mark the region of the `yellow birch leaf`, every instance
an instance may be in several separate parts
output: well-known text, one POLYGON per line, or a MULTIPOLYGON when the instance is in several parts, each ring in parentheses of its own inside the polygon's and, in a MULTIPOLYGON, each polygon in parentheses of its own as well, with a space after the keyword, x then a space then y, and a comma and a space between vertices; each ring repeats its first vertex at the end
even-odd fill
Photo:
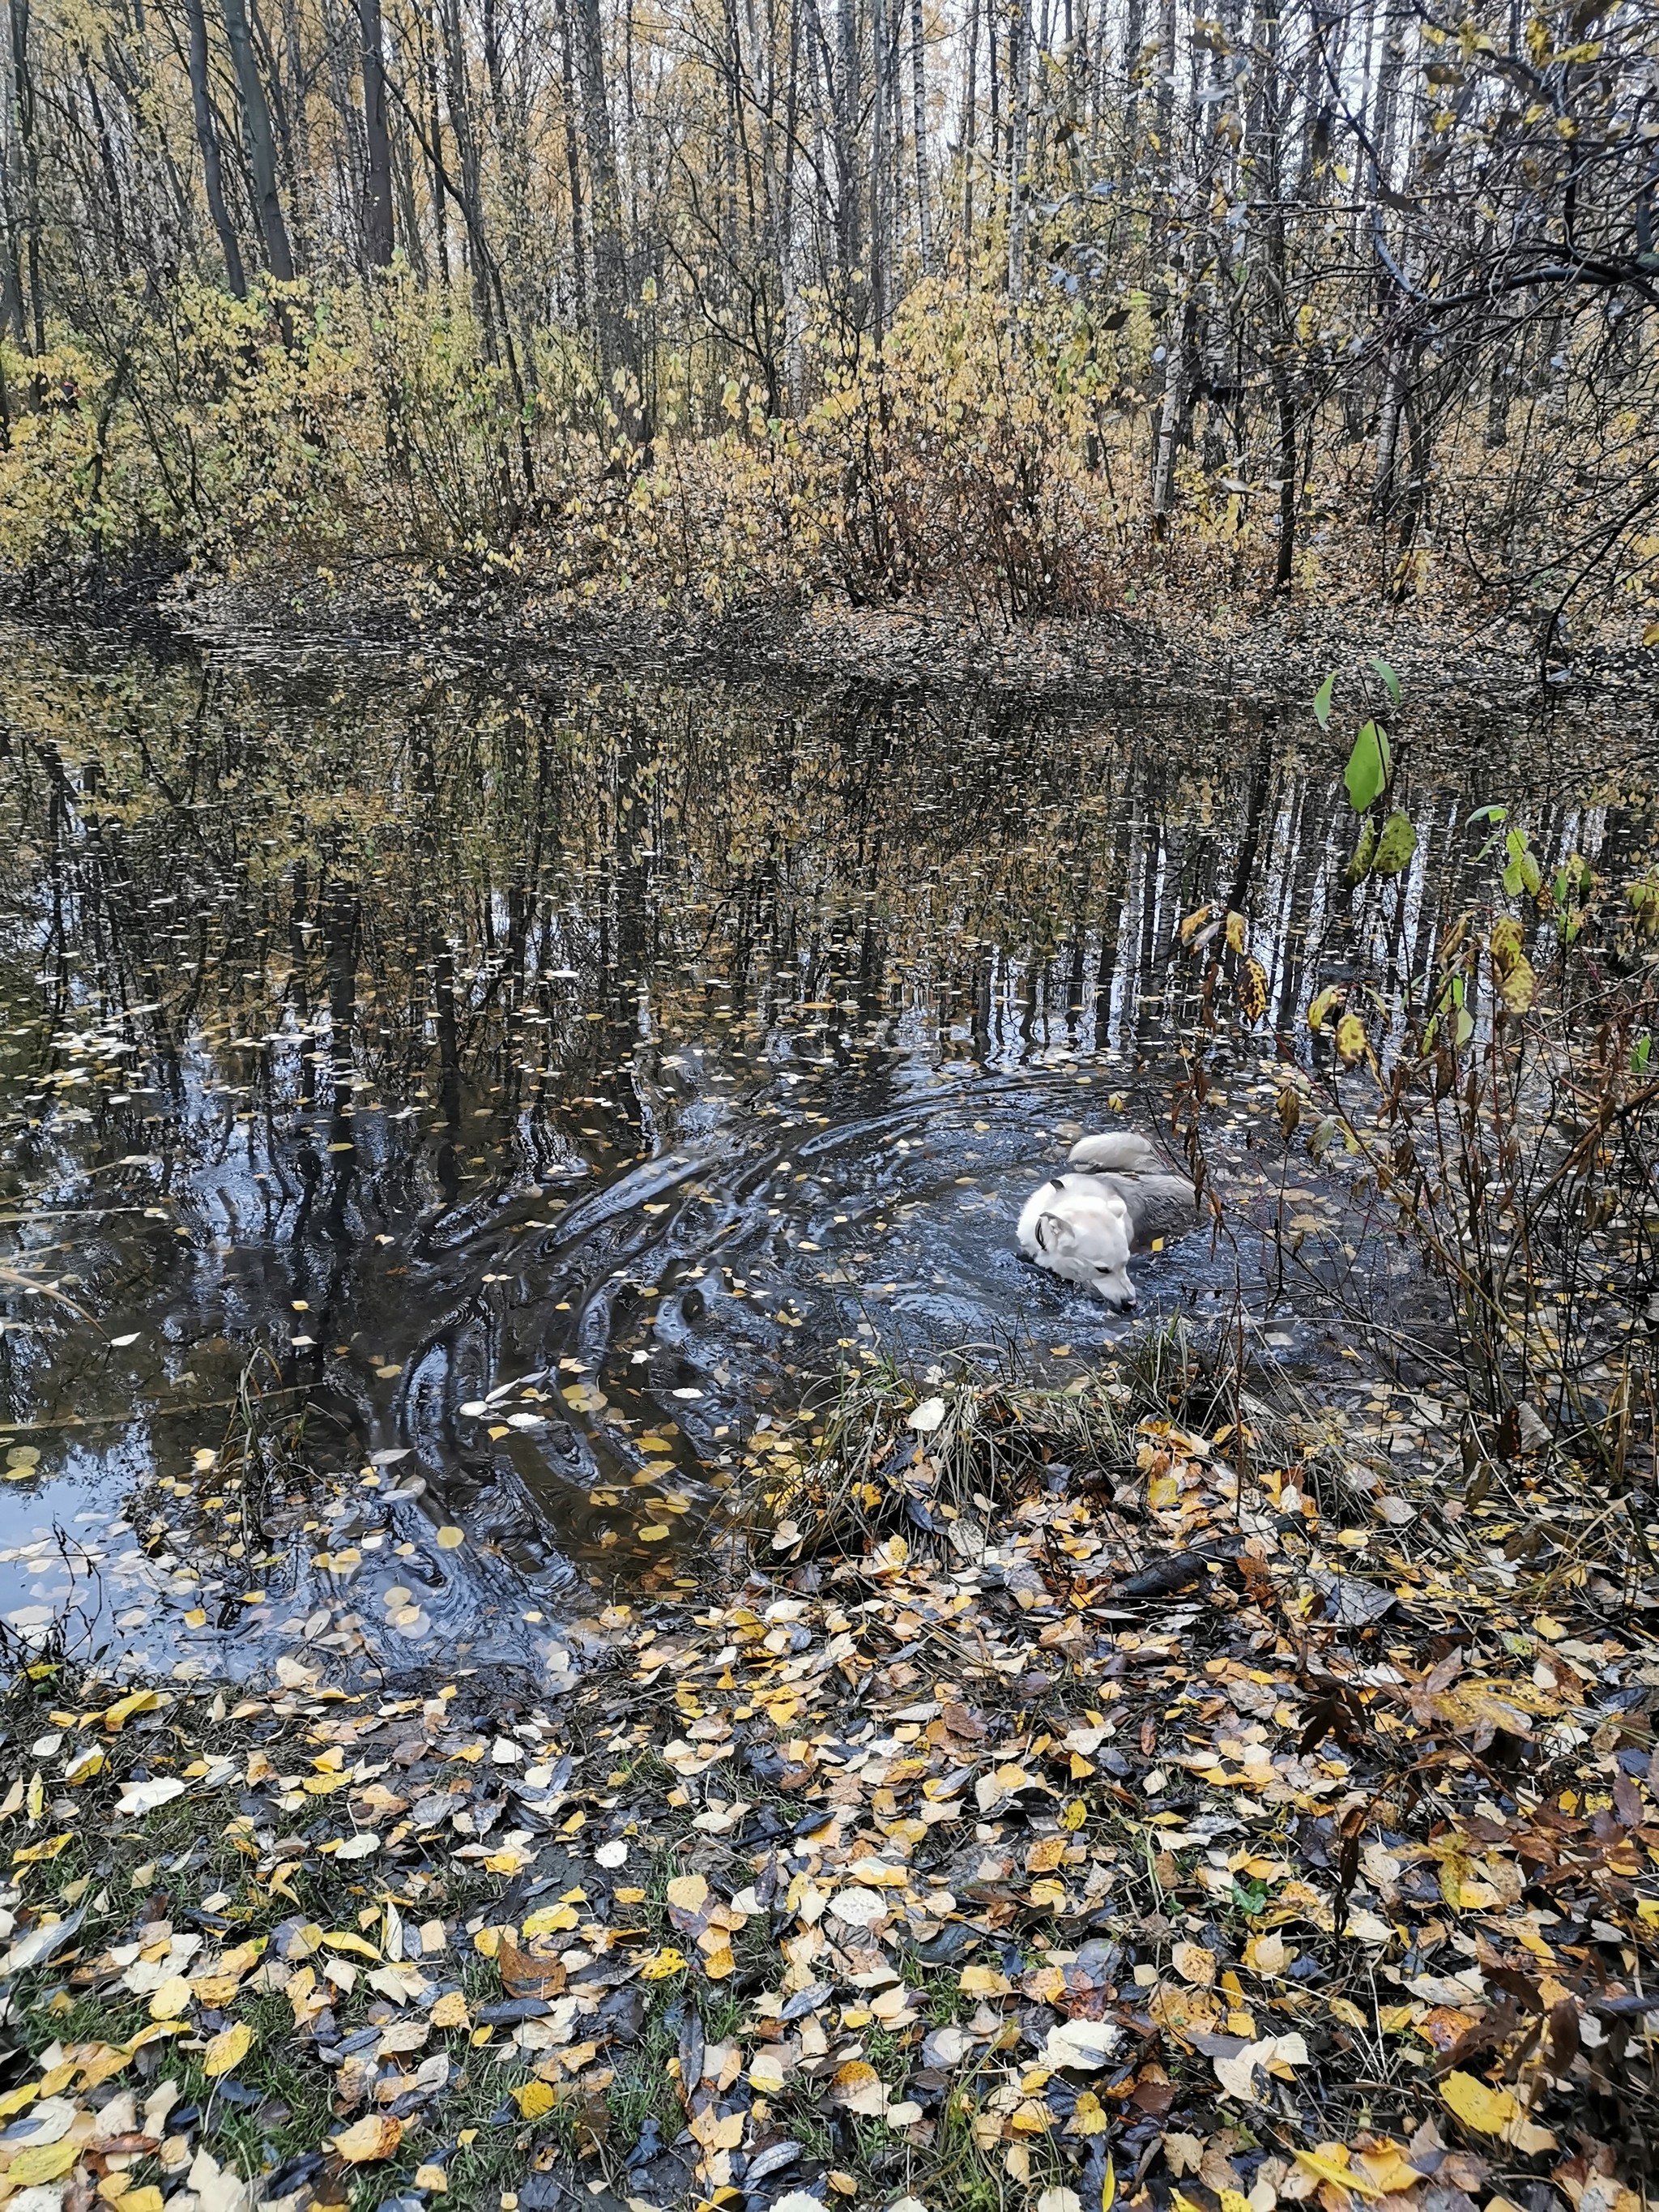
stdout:
POLYGON ((230 2073, 241 2062, 252 2046, 255 2039, 252 2027, 245 2022, 236 2022, 213 2036, 209 2042, 203 2060, 204 2071, 211 2079, 230 2073))
POLYGON ((1325 2146, 1315 2153, 1299 2149, 1294 2154, 1297 2163, 1324 2182, 1372 2200, 1382 2197, 1386 2192, 1354 2171, 1347 2162, 1348 2153, 1340 2146, 1325 2146))
POLYGON ((52 2144, 23 2148, 12 2160, 5 2178, 16 2189, 49 2183, 66 2175, 76 2162, 81 2145, 67 2139, 52 2144))
POLYGON ((1453 2071, 1440 2083, 1440 2094, 1446 2104, 1457 2118, 1479 2132, 1497 2136, 1516 2117, 1519 2108, 1513 2094, 1506 2089, 1495 2089, 1462 2071, 1453 2071))

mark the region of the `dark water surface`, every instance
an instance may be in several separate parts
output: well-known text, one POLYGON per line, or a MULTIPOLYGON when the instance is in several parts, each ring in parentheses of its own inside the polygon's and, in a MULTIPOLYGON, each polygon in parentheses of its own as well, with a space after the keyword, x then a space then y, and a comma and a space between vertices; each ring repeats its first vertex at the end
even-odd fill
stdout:
POLYGON ((0 1619, 36 1638, 62 1613, 143 1668, 258 1670, 301 1646, 400 1666, 518 1659, 559 1670, 596 1604, 684 1576, 744 1445, 787 1429, 814 1378, 863 1352, 993 1346, 1060 1375, 1077 1372, 1129 1327, 1014 1259, 1018 1206, 1084 1127, 1165 1124, 1202 973, 1175 942, 1182 915, 1237 892, 1273 984, 1267 1018, 1220 1042, 1208 1141, 1228 1224, 1139 1264, 1142 1314, 1245 1309, 1289 1364, 1339 1375, 1346 1332, 1305 1272, 1284 1279, 1262 1232, 1300 1219, 1357 1296, 1386 1297, 1397 1259, 1344 1234, 1339 1188, 1284 1147, 1272 1117, 1276 1062, 1306 1051, 1306 1004, 1364 939, 1411 966, 1473 864, 1472 806, 1524 802, 1538 848, 1613 857, 1649 833, 1640 783, 1650 733, 1559 702, 1513 709, 1467 698, 1418 714, 1407 775, 1424 847, 1407 885, 1350 902, 1339 880, 1352 841, 1340 760, 1305 708, 1192 693, 1172 670, 1091 708, 553 669, 495 674, 368 655, 176 659, 0 632, 0 802, 13 862, 0 886, 0 1619))

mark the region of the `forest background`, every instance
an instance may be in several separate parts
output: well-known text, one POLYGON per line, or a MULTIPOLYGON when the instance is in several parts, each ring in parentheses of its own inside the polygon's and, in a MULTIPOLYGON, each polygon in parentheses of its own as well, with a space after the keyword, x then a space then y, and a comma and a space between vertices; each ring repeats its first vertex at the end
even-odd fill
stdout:
POLYGON ((1644 0, 1220 0, 1213 15, 1185 0, 7 0, 0 127, 0 562, 15 592, 163 583, 187 568, 393 592, 490 586, 576 601, 709 608, 936 603, 991 620, 1178 602, 1212 614, 1281 598, 1396 602, 1473 622, 1517 621, 1548 656, 1659 639, 1654 328, 1659 298, 1659 16, 1644 0))

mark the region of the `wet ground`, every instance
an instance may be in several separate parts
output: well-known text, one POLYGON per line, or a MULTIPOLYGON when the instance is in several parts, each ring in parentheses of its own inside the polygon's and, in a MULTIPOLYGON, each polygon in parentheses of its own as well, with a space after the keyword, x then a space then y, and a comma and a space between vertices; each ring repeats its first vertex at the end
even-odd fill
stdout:
POLYGON ((499 675, 361 657, 173 659, 13 634, 2 637, 0 802, 14 859, 0 896, 0 1226, 6 1240, 0 1358, 0 1618, 35 1640, 61 1620, 145 1669, 258 1671, 300 1644, 386 1666, 570 1662, 597 1605, 686 1577, 719 1530, 718 1494, 757 1437, 784 1433, 835 1367, 868 1354, 974 1354, 1073 1374, 1130 1328, 1014 1257, 1018 1203, 1086 1127, 1165 1128, 1198 1020, 1204 965, 1179 950, 1178 922, 1210 898, 1242 907, 1271 986, 1266 1018, 1214 1039, 1205 1142, 1224 1219, 1138 1266, 1140 1315, 1240 1313, 1287 1365, 1340 1385, 1362 1319, 1410 1296, 1406 1261, 1356 1224, 1340 1175, 1285 1147, 1272 1113, 1279 1060, 1306 1054, 1309 1000, 1366 951, 1412 969, 1474 865, 1474 806, 1523 804, 1538 849, 1619 860, 1650 835, 1642 732, 1553 700, 1522 714, 1471 700, 1419 716, 1406 774, 1423 845, 1410 876, 1352 902, 1339 884, 1352 840, 1338 747, 1294 702, 1279 710, 1183 691, 1175 671, 1090 710, 544 669, 499 675))

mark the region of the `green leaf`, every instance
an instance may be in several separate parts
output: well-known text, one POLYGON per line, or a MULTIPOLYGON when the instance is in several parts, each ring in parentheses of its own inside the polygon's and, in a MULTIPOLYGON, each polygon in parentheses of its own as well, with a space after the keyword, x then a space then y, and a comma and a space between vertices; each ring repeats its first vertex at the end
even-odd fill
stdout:
POLYGON ((1360 726, 1343 776, 1350 802, 1355 811, 1363 813, 1382 795, 1389 781, 1391 763, 1387 735, 1380 725, 1370 720, 1360 726))
POLYGON ((1489 822, 1494 824, 1500 824, 1508 819, 1508 808, 1499 805, 1488 805, 1474 810, 1468 817, 1466 823, 1466 828, 1473 827, 1476 823, 1489 822))
POLYGON ((1401 692, 1398 677, 1389 664, 1379 658, 1372 657, 1370 664, 1385 684, 1394 704, 1397 708, 1401 702, 1401 692))
POLYGON ((1403 811, 1396 811, 1389 815, 1377 840, 1371 865, 1373 873, 1380 877, 1395 877, 1407 867, 1417 849, 1417 838, 1413 825, 1403 811))
POLYGON ((1322 729, 1328 728, 1331 714, 1335 672, 1333 669, 1325 678, 1316 691, 1313 702, 1313 712, 1322 729))

